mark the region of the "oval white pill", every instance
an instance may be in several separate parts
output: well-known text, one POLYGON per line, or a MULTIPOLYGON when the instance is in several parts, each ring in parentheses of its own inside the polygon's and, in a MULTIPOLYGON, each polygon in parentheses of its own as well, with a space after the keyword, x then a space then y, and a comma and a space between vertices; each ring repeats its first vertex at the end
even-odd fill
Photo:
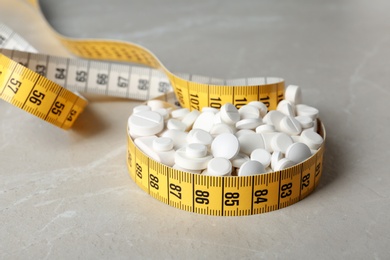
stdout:
POLYGON ((139 106, 135 106, 133 109, 133 113, 138 113, 142 111, 151 111, 151 107, 150 107, 146 105, 137 105, 139 106))
POLYGON ((207 175, 218 176, 227 176, 231 174, 232 170, 232 166, 231 162, 227 159, 226 158, 222 158, 216 157, 218 158, 214 158, 209 161, 207 167, 207 175))
POLYGON ((282 159, 278 161, 275 167, 274 171, 278 171, 281 170, 294 166, 295 164, 294 162, 286 158, 282 158, 282 159))
POLYGON ((202 129, 208 132, 210 131, 214 124, 214 120, 215 114, 212 112, 204 112, 200 114, 195 121, 192 128, 195 129, 202 129))
POLYGON ((173 129, 181 131, 185 131, 187 127, 184 123, 177 119, 173 118, 172 118, 167 121, 167 129, 173 129))
POLYGON ((213 137, 207 132, 201 129, 193 129, 189 131, 187 137, 187 142, 190 143, 199 143, 205 145, 209 145, 212 143, 213 137))
POLYGON ((313 120, 317 118, 319 113, 318 109, 315 108, 304 104, 299 104, 297 105, 296 106, 297 116, 308 116, 313 119, 313 120))
POLYGON ((272 125, 264 124, 262 125, 261 125, 257 127, 256 127, 255 131, 257 132, 255 133, 270 133, 275 132, 275 127, 272 125))
POLYGON ((173 149, 173 142, 171 138, 165 137, 161 137, 153 140, 153 150, 161 152, 171 150, 173 149))
POLYGON ((275 151, 279 151, 285 154, 287 149, 293 142, 292 138, 288 135, 284 133, 277 133, 276 135, 272 137, 271 142, 271 146, 274 152, 275 151))
POLYGON ((254 106, 258 108, 260 112, 260 115, 262 118, 267 114, 268 110, 267 106, 262 102, 260 101, 252 101, 247 104, 247 105, 254 106))
POLYGON ((295 119, 300 123, 302 128, 305 129, 313 126, 313 124, 314 124, 312 119, 310 118, 312 117, 304 116, 300 115, 302 116, 296 116, 295 119))
POLYGON ((311 152, 309 147, 306 144, 298 142, 299 143, 294 143, 288 147, 286 153, 285 157, 290 160, 297 164, 302 162, 304 161, 311 156, 311 152))
POLYGON ((300 87, 295 85, 288 85, 285 91, 285 100, 287 100, 292 102, 295 104, 300 104, 302 101, 302 93, 300 87))
POLYGON ((208 154, 206 156, 198 158, 192 158, 188 156, 186 150, 187 147, 182 147, 176 151, 174 158, 176 164, 181 167, 186 169, 193 170, 202 170, 207 168, 207 165, 208 161, 212 159, 212 156, 208 154))
POLYGON ((280 128, 283 132, 288 134, 291 135, 298 135, 301 133, 302 129, 301 125, 294 117, 290 116, 285 116, 280 122, 280 128))
POLYGON ((264 165, 257 161, 250 160, 246 162, 240 167, 240 168, 238 172, 238 176, 248 176, 265 173, 265 170, 264 165))
POLYGON ((171 111, 171 114, 172 118, 180 119, 184 118, 185 115, 191 112, 190 111, 188 108, 181 108, 171 111))
POLYGON ((247 161, 251 160, 250 159, 248 155, 242 153, 238 153, 237 155, 230 160, 232 164, 232 166, 236 168, 240 168, 244 162, 245 163, 247 161))
POLYGON ((264 142, 262 136, 259 134, 254 133, 252 134, 248 134, 242 135, 238 138, 240 146, 240 152, 249 155, 253 152, 252 151, 258 148, 265 148, 264 146, 264 142))
POLYGON ((152 111, 141 111, 139 112, 131 115, 128 120, 128 126, 131 132, 136 135, 139 136, 147 136, 154 135, 158 133, 163 130, 164 126, 164 122, 163 118, 159 113, 152 111))
POLYGON ((243 119, 237 122, 235 126, 236 126, 237 129, 254 129, 262 124, 263 124, 262 119, 260 118, 245 118, 247 119, 243 119))
POLYGON ((271 156, 271 167, 274 171, 275 169, 275 168, 278 162, 283 158, 283 154, 279 151, 275 152, 273 152, 271 156))
POLYGON ((220 157, 228 159, 230 159, 237 155, 240 149, 239 141, 238 140, 235 135, 228 133, 224 133, 217 136, 216 136, 211 145, 211 151, 214 157, 220 157))
POLYGON ((240 120, 240 115, 236 107, 233 105, 229 103, 227 103, 223 105, 220 110, 220 114, 221 120, 227 124, 229 124, 233 125, 240 120))
POLYGON ((306 144, 310 149, 314 149, 315 150, 319 148, 323 142, 323 138, 317 133, 308 129, 307 129, 303 131, 302 132, 300 136, 300 141, 306 144))
POLYGON ((186 146, 186 155, 190 158, 200 158, 206 156, 207 152, 207 148, 205 145, 197 143, 191 143, 186 146))
POLYGON ((263 164, 264 168, 266 168, 270 165, 271 161, 271 154, 267 151, 264 149, 260 148, 258 149, 254 149, 256 150, 252 151, 250 158, 252 160, 258 161, 263 164))
POLYGON ((260 112, 258 108, 254 106, 246 105, 243 106, 238 109, 238 110, 241 119, 255 118, 259 118, 260 116, 260 112))

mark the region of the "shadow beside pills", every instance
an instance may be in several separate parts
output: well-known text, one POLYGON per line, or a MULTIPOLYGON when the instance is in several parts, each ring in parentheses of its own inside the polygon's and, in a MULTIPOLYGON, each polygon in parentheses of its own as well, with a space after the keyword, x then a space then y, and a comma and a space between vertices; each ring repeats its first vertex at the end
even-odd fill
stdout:
POLYGON ((71 131, 73 131, 78 135, 79 135, 83 137, 90 137, 100 133, 105 130, 108 126, 108 124, 104 121, 102 116, 100 116, 89 106, 87 106, 85 110, 80 115, 77 121, 75 122, 73 127, 71 131))

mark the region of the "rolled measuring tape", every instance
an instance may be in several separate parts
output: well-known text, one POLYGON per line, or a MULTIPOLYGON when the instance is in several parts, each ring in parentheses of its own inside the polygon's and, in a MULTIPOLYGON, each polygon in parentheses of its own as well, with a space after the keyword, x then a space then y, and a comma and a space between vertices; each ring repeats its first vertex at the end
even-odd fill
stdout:
MULTIPOLYGON (((79 40, 64 37, 53 30, 58 39, 74 54, 84 59, 71 59, 34 53, 34 49, 17 34, 2 24, 0 30, 0 45, 1 49, 0 60, 0 98, 52 124, 68 130, 88 103, 85 99, 72 91, 96 93, 106 95, 125 97, 140 100, 147 100, 158 96, 165 101, 176 99, 181 107, 200 110, 204 107, 220 108, 223 104, 230 103, 238 108, 252 101, 258 100, 263 102, 269 110, 273 110, 284 96, 284 80, 277 78, 251 78, 231 80, 224 80, 184 74, 173 74, 161 63, 153 53, 139 45, 125 42, 96 40, 79 40), (97 60, 139 63, 150 68, 138 67, 132 64, 103 62, 97 60), (170 94, 171 89, 175 95, 170 94)), ((304 162, 283 170, 250 176, 210 176, 195 174, 171 168, 156 161, 144 154, 134 143, 128 134, 127 164, 130 176, 139 187, 155 198, 174 207, 184 210, 208 215, 229 216, 238 216, 264 213, 285 207, 295 203, 309 195, 318 184, 322 173, 324 142, 314 154, 304 162)), ((318 133, 325 139, 325 128, 318 118, 318 133)), ((30 0, 33 5, 40 11, 40 1, 30 0)))

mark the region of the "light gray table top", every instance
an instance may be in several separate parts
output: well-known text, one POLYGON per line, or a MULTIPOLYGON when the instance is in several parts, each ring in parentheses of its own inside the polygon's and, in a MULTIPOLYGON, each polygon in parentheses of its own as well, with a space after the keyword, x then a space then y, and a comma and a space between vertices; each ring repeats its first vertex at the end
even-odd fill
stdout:
MULTIPOLYGON (((91 102, 76 124, 74 130, 62 131, 4 102, 0 102, 0 259, 147 258, 181 259, 198 258, 223 259, 245 258, 290 259, 389 259, 390 225, 388 219, 390 212, 389 136, 390 60, 390 2, 385 0, 363 1, 236 1, 232 0, 172 1, 70 0, 66 1, 44 1, 48 18, 59 31, 69 36, 128 40, 138 43, 152 50, 170 70, 224 78, 256 76, 282 76, 288 83, 302 86, 305 102, 318 108, 328 133, 323 175, 319 186, 313 194, 295 205, 270 213, 245 217, 216 217, 199 215, 170 207, 152 198, 135 185, 128 175, 125 163, 126 120, 137 102, 116 98, 89 96, 91 102)), ((55 38, 35 10, 21 0, 0 0, 0 20, 23 36, 42 53, 71 56, 55 38)))

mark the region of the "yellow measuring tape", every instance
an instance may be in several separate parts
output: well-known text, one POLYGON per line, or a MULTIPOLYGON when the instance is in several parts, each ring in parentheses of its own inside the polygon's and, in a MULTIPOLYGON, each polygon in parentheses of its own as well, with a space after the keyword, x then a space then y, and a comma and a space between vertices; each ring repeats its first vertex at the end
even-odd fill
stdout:
MULTIPOLYGON (((69 129, 88 103, 85 99, 69 90, 100 93, 144 100, 166 93, 173 89, 176 98, 182 107, 199 110, 203 107, 208 106, 219 108, 226 103, 232 103, 238 108, 253 100, 259 100, 266 104, 269 110, 276 108, 277 104, 284 96, 284 80, 277 78, 254 78, 235 80, 221 80, 189 75, 176 75, 167 70, 154 54, 141 46, 127 42, 94 40, 77 40, 65 37, 54 32, 59 40, 73 53, 88 60, 75 60, 32 53, 33 49, 19 47, 30 52, 11 50, 1 50, 0 59, 0 98, 46 121, 64 129, 69 129), (95 60, 106 60, 137 63, 150 67, 140 68, 130 65, 100 62, 95 60)), ((257 214, 267 212, 288 206, 304 198, 312 192, 317 185, 321 176, 324 148, 324 143, 315 154, 302 163, 288 169, 254 176, 240 177, 235 176, 223 177, 204 176, 176 170, 155 161, 144 154, 135 145, 132 139, 128 136, 127 163, 131 178, 145 191, 157 199, 170 205, 184 210, 211 215, 235 216, 257 214)), ((5 42, 13 40, 21 46, 25 45, 22 39, 5 27, 0 27, 0 46, 8 47, 5 42)), ((319 134, 325 138, 325 130, 323 124, 318 120, 319 134)), ((29 1, 40 11, 39 1, 29 1)))

